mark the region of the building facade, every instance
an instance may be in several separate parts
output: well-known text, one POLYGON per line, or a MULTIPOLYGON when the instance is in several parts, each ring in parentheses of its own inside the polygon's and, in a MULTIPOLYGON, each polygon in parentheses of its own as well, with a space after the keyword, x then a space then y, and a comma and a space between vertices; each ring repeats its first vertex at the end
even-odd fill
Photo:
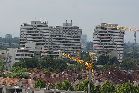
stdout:
POLYGON ((89 41, 91 42, 87 42, 86 47, 87 52, 93 52, 93 42, 89 41))
POLYGON ((86 46, 87 48, 87 35, 85 34, 84 33, 81 37, 81 46, 83 51, 87 51, 86 46))
POLYGON ((7 34, 6 33, 5 38, 11 39, 12 37, 12 35, 11 34, 7 34))
POLYGON ((70 24, 69 22, 68 24, 67 20, 66 23, 63 23, 63 26, 57 26, 53 28, 50 29, 50 38, 51 42, 50 40, 51 43, 49 48, 50 52, 52 52, 53 56, 54 55, 59 53, 53 53, 53 52, 57 51, 62 53, 65 52, 63 53, 76 54, 74 53, 81 50, 81 40, 82 30, 77 26, 73 26, 72 23, 72 19, 70 24))
POLYGON ((120 30, 118 24, 111 24, 105 23, 101 23, 101 25, 96 26, 94 30, 93 37, 93 48, 95 52, 99 55, 104 54, 108 54, 114 57, 114 56, 117 57, 118 61, 121 62, 122 62, 123 55, 124 43, 124 33, 125 31, 121 29, 120 30))
POLYGON ((55 26, 57 27, 52 26, 48 26, 48 24, 47 22, 35 21, 31 21, 31 24, 24 23, 20 28, 20 49, 17 50, 17 55, 16 53, 17 59, 26 58, 31 58, 35 56, 41 57, 48 56, 53 56, 58 57, 64 52, 69 53, 73 53, 81 49, 81 44, 80 42, 82 31, 78 26, 73 26, 71 20, 71 23, 63 23, 63 26, 55 26))
POLYGON ((15 62, 16 55, 17 49, 18 48, 8 48, 5 50, 0 50, 0 59, 3 60, 5 68, 8 70, 10 70, 13 65, 15 62))
POLYGON ((45 55, 44 51, 45 53, 48 49, 49 41, 48 43, 49 39, 49 28, 47 23, 46 22, 36 21, 31 21, 31 24, 23 23, 25 24, 21 25, 20 30, 20 48, 21 49, 17 50, 17 59, 24 58, 31 58, 36 55, 37 56, 43 56, 44 53, 45 55))
POLYGON ((0 37, 0 47, 1 49, 12 48, 18 48, 19 46, 19 38, 17 37, 13 37, 13 39, 11 34, 6 34, 4 38, 0 37))

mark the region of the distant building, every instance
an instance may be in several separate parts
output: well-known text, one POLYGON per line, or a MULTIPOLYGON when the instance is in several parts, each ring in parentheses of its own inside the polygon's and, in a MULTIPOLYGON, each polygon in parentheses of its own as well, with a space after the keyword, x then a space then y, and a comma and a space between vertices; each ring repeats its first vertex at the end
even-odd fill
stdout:
POLYGON ((12 37, 12 35, 11 34, 7 34, 6 33, 5 38, 11 39, 12 37))
POLYGON ((93 42, 87 42, 86 47, 86 49, 88 52, 92 52, 93 50, 93 42))
POLYGON ((12 35, 11 34, 7 34, 6 33, 5 38, 0 37, 0 49, 13 48, 18 48, 19 46, 19 38, 17 37, 12 38, 12 35))
POLYGON ((4 61, 5 65, 5 68, 10 69, 15 62, 16 55, 17 49, 18 48, 8 48, 5 50, 0 50, 0 58, 4 61))
POLYGON ((83 34, 81 37, 81 42, 82 50, 86 51, 87 38, 87 35, 83 34))
POLYGON ((31 21, 31 24, 24 23, 20 28, 20 49, 17 50, 16 57, 17 59, 26 58, 31 58, 35 56, 40 57, 48 56, 59 57, 62 53, 63 52, 69 53, 73 53, 78 51, 81 50, 81 40, 82 30, 77 26, 73 26, 71 20, 71 23, 68 23, 66 20, 66 23, 63 23, 63 26, 58 26, 54 27, 52 26, 48 26, 48 24, 47 22, 35 21, 31 21))
POLYGON ((3 46, 2 37, 0 37, 0 47, 2 47, 3 46))
POLYGON ((0 42, 2 42, 2 37, 0 37, 0 42))
POLYGON ((113 56, 116 56, 119 62, 122 62, 123 55, 124 43, 124 31, 119 29, 118 28, 118 24, 111 24, 105 23, 101 23, 101 25, 96 26, 95 30, 94 28, 93 39, 93 45, 94 51, 98 53, 99 54, 109 54, 113 56))

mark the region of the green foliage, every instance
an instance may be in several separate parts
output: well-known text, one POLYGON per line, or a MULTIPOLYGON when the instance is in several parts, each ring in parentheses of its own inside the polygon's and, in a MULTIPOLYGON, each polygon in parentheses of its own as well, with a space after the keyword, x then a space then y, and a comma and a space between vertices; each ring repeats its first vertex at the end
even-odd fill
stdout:
POLYGON ((117 89, 116 93, 139 93, 139 87, 137 86, 133 86, 133 84, 128 82, 129 83, 125 83, 118 86, 117 89))
POLYGON ((40 67, 43 68, 47 68, 48 70, 53 72, 53 71, 57 72, 62 71, 67 68, 67 64, 64 60, 60 59, 53 59, 48 57, 46 58, 41 60, 40 63, 40 67))
POLYGON ((66 80, 65 81, 58 83, 57 82, 56 88, 60 90, 72 90, 70 91, 74 90, 74 89, 70 82, 66 80))
POLYGON ((11 71, 14 72, 27 72, 27 68, 23 68, 18 66, 19 67, 13 67, 11 71))
POLYGON ((81 59, 85 61, 87 61, 91 60, 91 58, 89 54, 89 52, 81 52, 81 59))
POLYGON ((51 73, 48 69, 44 68, 43 69, 44 73, 47 75, 51 75, 51 73))
POLYGON ((119 64, 118 59, 115 57, 113 57, 109 59, 109 61, 108 65, 110 65, 119 64))
POLYGON ((3 76, 4 64, 2 60, 0 58, 0 77, 3 76))
POLYGON ((85 80, 76 85, 76 90, 79 91, 87 91, 88 87, 88 85, 89 81, 87 80, 85 80))
POLYGON ((101 93, 115 93, 115 86, 111 83, 107 81, 101 86, 101 93))
POLYGON ((107 64, 109 60, 109 56, 102 55, 101 54, 98 58, 97 64, 99 65, 103 65, 107 64))
POLYGON ((111 65, 118 64, 118 61, 116 57, 112 57, 112 58, 108 55, 101 55, 98 57, 97 64, 98 65, 111 65))
POLYGON ((19 67, 17 66, 24 68, 35 68, 39 66, 39 60, 35 58, 31 58, 33 59, 23 59, 19 61, 21 62, 17 62, 12 66, 15 67, 19 67))
POLYGON ((48 69, 48 70, 53 72, 53 71, 57 72, 62 71, 67 68, 67 64, 66 61, 65 61, 61 59, 54 59, 47 57, 48 58, 37 60, 39 59, 34 58, 30 59, 25 59, 23 62, 21 59, 21 62, 15 63, 14 66, 15 67, 19 66, 25 68, 42 68, 40 69, 44 68, 48 69))
POLYGON ((68 70, 72 70, 81 71, 84 67, 85 69, 85 66, 79 63, 75 62, 72 64, 68 64, 67 68, 68 70))
POLYGON ((137 67, 135 62, 132 61, 134 60, 126 59, 128 60, 124 60, 120 65, 121 68, 125 70, 132 70, 137 68, 135 67, 137 67))
MULTIPOLYGON (((88 87, 89 81, 87 80, 85 80, 76 85, 76 90, 79 91, 88 91, 88 87)), ((98 87, 96 88, 93 84, 92 82, 90 85, 90 87, 91 93, 98 93, 99 89, 98 91, 98 87)))
POLYGON ((139 46, 137 44, 135 45, 131 43, 127 43, 129 44, 125 44, 124 47, 124 55, 122 64, 119 66, 123 69, 128 70, 138 70, 139 68, 139 46))
POLYGON ((18 78, 28 78, 29 77, 29 73, 28 73, 26 68, 18 67, 13 67, 11 71, 11 73, 9 73, 6 75, 7 77, 18 78))
POLYGON ((131 59, 133 59, 131 60, 136 59, 138 62, 139 60, 139 45, 135 44, 137 45, 131 44, 125 44, 124 47, 124 59, 128 59, 126 58, 131 59))
POLYGON ((44 83, 46 82, 40 79, 39 79, 35 81, 35 88, 45 88, 46 84, 44 83))
POLYGON ((0 58, 0 71, 3 71, 4 69, 4 64, 2 60, 0 58))
MULTIPOLYGON (((134 86, 133 84, 128 82, 123 84, 117 85, 119 84, 116 85, 111 83, 107 81, 102 85, 94 86, 95 85, 91 84, 91 93, 139 93, 139 86, 134 86)), ((85 80, 76 85, 75 90, 80 91, 87 91, 88 87, 88 85, 89 81, 87 80, 85 80)))

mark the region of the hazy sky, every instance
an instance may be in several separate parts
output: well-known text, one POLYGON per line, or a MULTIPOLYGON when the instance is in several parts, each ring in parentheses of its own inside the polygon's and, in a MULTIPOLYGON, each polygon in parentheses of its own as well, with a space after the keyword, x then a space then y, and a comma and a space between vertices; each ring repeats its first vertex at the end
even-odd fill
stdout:
MULTIPOLYGON (((7 33, 13 34, 15 36, 19 36, 19 35, 20 30, 19 29, 21 24, 25 22, 29 22, 28 23, 32 20, 48 20, 50 26, 51 25, 62 25, 62 24, 66 19, 70 21, 72 19, 74 25, 78 25, 79 26, 83 29, 83 33, 88 35, 88 40, 92 42, 92 36, 94 27, 102 22, 115 23, 117 23, 121 25, 132 26, 139 28, 139 0, 0 0, 0 36, 4 36, 7 33)), ((133 41, 133 33, 132 33, 127 32, 125 36, 126 38, 125 42, 129 41, 133 41)), ((137 37, 137 42, 139 42, 139 38, 138 39, 137 37)), ((139 32, 138 32, 137 36, 139 37, 139 32)))

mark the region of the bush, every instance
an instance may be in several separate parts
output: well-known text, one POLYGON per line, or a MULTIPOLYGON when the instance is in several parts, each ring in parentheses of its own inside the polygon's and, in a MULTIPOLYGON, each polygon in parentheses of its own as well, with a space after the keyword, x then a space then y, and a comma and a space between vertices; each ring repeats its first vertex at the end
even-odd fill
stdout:
POLYGON ((40 79, 39 79, 35 81, 35 88, 45 88, 46 86, 45 81, 44 81, 40 79))

